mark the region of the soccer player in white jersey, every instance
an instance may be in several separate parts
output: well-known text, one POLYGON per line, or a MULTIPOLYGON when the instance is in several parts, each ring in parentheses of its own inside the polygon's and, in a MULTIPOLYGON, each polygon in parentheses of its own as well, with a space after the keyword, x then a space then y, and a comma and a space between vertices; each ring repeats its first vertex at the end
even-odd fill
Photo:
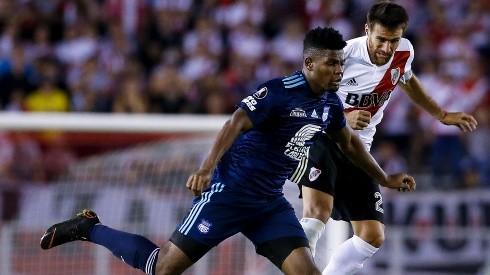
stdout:
MULTIPOLYGON (((476 127, 476 121, 472 116, 462 112, 446 112, 430 97, 412 71, 411 64, 414 58, 414 51, 410 41, 401 37, 408 24, 408 15, 403 7, 394 3, 382 2, 373 5, 368 13, 365 28, 366 35, 350 40, 344 50, 345 66, 343 79, 338 94, 343 103, 348 123, 361 137, 368 150, 370 149, 376 129, 382 118, 384 110, 396 85, 401 86, 411 100, 445 125, 455 125, 463 131, 473 131, 476 127)), ((362 268, 364 262, 375 253, 384 241, 384 231, 382 201, 378 183, 349 161, 326 135, 316 141, 314 146, 310 148, 308 158, 303 159, 290 180, 298 183, 302 192, 303 204, 303 216, 301 223, 309 240, 310 248, 314 254, 317 241, 320 237, 329 218, 351 222, 354 235, 335 250, 323 274, 352 274, 362 268)))

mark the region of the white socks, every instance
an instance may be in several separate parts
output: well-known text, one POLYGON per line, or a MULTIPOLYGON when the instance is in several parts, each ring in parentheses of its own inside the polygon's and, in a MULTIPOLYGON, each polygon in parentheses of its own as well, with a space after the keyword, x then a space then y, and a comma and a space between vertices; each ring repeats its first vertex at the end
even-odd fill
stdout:
POLYGON ((317 242, 321 236, 325 228, 325 223, 318 219, 312 218, 301 218, 300 222, 305 232, 309 242, 311 252, 313 257, 315 256, 317 242))
POLYGON ((323 270, 322 275, 342 275, 353 274, 359 270, 363 267, 363 263, 375 253, 379 249, 362 240, 359 236, 354 235, 354 236, 343 243, 335 250, 326 268, 323 270))
MULTIPOLYGON (((355 235, 343 243, 335 250, 326 268, 323 270, 322 275, 348 275, 353 274, 362 268, 365 261, 373 255, 378 249, 357 236, 355 235)), ((325 223, 318 219, 312 218, 302 218, 300 222, 305 232, 308 239, 312 255, 315 256, 317 242, 321 236, 325 228, 325 223)))

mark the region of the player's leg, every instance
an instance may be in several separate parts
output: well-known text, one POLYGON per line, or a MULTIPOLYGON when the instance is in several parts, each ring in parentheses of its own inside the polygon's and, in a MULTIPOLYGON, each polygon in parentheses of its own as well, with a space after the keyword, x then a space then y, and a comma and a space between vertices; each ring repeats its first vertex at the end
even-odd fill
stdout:
POLYGON ((316 251, 316 245, 324 230, 326 223, 330 217, 333 206, 333 196, 324 192, 306 186, 302 186, 303 208, 303 216, 300 222, 308 239, 311 252, 314 258, 316 251))
POLYGON ((248 197, 227 192, 225 185, 221 183, 214 183, 205 189, 201 196, 195 199, 192 207, 180 225, 178 225, 167 244, 161 248, 160 256, 156 265, 157 274, 179 274, 196 262, 215 246, 227 238, 240 232, 247 223, 249 219, 255 215, 256 211, 248 211, 242 208, 241 201, 252 201, 248 197), (177 261, 185 261, 182 263, 177 261))
POLYGON ((184 271, 195 263, 195 261, 191 260, 180 248, 170 241, 168 241, 161 247, 158 256, 154 270, 156 275, 171 274, 182 274, 184 271))
POLYGON ((257 245, 257 253, 267 258, 285 274, 304 274, 306 275, 321 274, 313 259, 308 247, 308 243, 306 237, 284 237, 257 245))
POLYGON ((354 232, 354 236, 347 240, 338 247, 333 254, 327 266, 322 273, 323 275, 336 274, 353 274, 362 268, 366 260, 373 256, 375 252, 379 249, 384 240, 384 226, 381 222, 373 220, 367 220, 363 221, 357 221, 351 222, 354 232))
POLYGON ((139 235, 116 230, 100 224, 96 224, 91 231, 88 240, 92 242, 103 246, 110 250, 115 256, 133 267, 141 270, 148 274, 180 274, 190 267, 201 257, 211 249, 211 246, 205 245, 195 242, 193 247, 185 252, 173 243, 177 243, 178 237, 176 237, 176 233, 160 248, 155 244, 146 238, 139 235))
POLYGON ((115 256, 128 264, 145 272, 150 275, 154 270, 155 260, 159 250, 158 246, 142 236, 121 231, 110 228, 101 224, 99 218, 93 211, 88 210, 84 210, 74 218, 51 226, 42 237, 40 244, 43 249, 50 249, 59 245, 78 240, 89 241, 103 246, 109 249, 115 256))
POLYGON ((333 141, 325 137, 321 137, 310 149, 308 155, 308 159, 305 164, 299 166, 304 170, 299 173, 301 176, 297 184, 300 186, 303 200, 303 216, 300 222, 304 230, 309 241, 310 249, 313 256, 315 256, 316 250, 316 245, 324 230, 326 223, 331 215, 333 204, 333 198, 335 182, 337 175, 337 161, 340 157, 340 151, 333 141))
POLYGON ((321 274, 319 269, 317 268, 307 247, 301 247, 303 248, 298 248, 292 251, 284 261, 281 267, 281 271, 285 274, 289 274, 293 275, 300 274, 308 274, 312 275, 317 274, 321 274))
MULTIPOLYGON (((202 228, 199 223, 204 217, 211 218, 213 213, 219 213, 219 215, 234 215, 233 209, 230 205, 226 205, 226 195, 221 194, 224 188, 222 184, 216 183, 207 188, 202 196, 194 200, 193 206, 179 228, 168 242, 162 247, 162 252, 158 246, 142 236, 113 229, 101 224, 96 214, 91 211, 84 211, 73 219, 54 225, 48 229, 41 239, 41 248, 48 249, 69 242, 77 240, 89 241, 104 246, 109 250, 119 259, 130 265, 143 271, 148 274, 180 274, 206 253, 214 246, 229 236, 237 233, 241 229, 227 229, 226 225, 220 226, 219 222, 214 222, 215 227, 212 233, 204 235, 196 232, 198 228, 202 228), (215 210, 215 203, 222 207, 215 210)), ((224 221, 230 220, 219 216, 213 216, 224 221)))
POLYGON ((357 167, 346 165, 346 169, 339 172, 334 201, 334 209, 332 219, 350 221, 354 231, 354 236, 343 243, 334 251, 328 264, 322 274, 353 274, 362 268, 364 262, 374 254, 382 244, 384 240, 384 231, 383 218, 382 199, 378 184, 357 167))
POLYGON ((212 246, 199 243, 189 238, 185 252, 173 243, 181 244, 180 234, 176 231, 169 240, 160 248, 149 240, 142 236, 116 230, 100 224, 96 224, 91 231, 88 240, 92 242, 103 246, 107 248, 118 258, 130 265, 145 272, 147 274, 181 274, 212 248, 212 246))
POLYGON ((385 239, 384 232, 384 224, 379 221, 375 220, 364 220, 360 221, 350 221, 354 232, 354 235, 359 237, 365 242, 373 247, 378 248, 383 244, 385 239))
POLYGON ((263 206, 266 210, 259 219, 241 232, 254 243, 258 254, 262 255, 267 258, 285 274, 320 274, 320 270, 316 267, 308 247, 308 241, 291 205, 284 197, 279 197, 263 206))

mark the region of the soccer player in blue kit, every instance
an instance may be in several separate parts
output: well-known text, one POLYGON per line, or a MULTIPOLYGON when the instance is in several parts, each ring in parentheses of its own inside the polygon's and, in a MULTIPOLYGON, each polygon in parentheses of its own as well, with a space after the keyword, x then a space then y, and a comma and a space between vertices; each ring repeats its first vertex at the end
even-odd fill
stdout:
POLYGON ((347 148, 367 171, 384 186, 392 188, 415 188, 412 178, 406 175, 387 176, 376 163, 346 123, 341 102, 336 94, 343 72, 343 49, 346 44, 341 35, 333 28, 316 28, 306 33, 303 52, 304 60, 302 69, 287 77, 273 79, 259 86, 256 92, 242 100, 233 114, 220 131, 201 167, 189 177, 186 185, 196 196, 189 212, 168 241, 161 248, 142 236, 119 231, 102 225, 94 212, 85 210, 74 218, 54 225, 48 229, 41 239, 41 248, 48 249, 73 240, 83 240, 102 245, 112 251, 114 255, 128 264, 149 274, 180 274, 196 262, 212 248, 229 237, 241 233, 254 243, 257 253, 266 257, 285 274, 320 274, 310 253, 308 241, 292 207, 282 192, 285 181, 318 135, 324 130, 336 132, 342 141, 343 149, 347 148))

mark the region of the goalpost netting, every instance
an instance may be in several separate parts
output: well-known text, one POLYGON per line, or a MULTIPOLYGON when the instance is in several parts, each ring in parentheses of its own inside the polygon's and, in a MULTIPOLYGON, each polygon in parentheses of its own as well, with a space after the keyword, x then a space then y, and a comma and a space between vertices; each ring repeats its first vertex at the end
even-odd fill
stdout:
MULTIPOLYGON (((0 274, 142 274, 142 272, 126 265, 103 247, 83 242, 74 242, 45 251, 40 248, 39 241, 42 234, 50 225, 72 217, 84 208, 93 209, 105 225, 118 229, 142 235, 159 245, 165 243, 190 207, 194 195, 184 186, 188 176, 199 167, 215 136, 228 116, 155 115, 74 114, 0 114, 0 132, 15 140, 19 134, 38 142, 42 150, 47 150, 46 140, 54 136, 62 137, 64 148, 75 152, 78 156, 74 162, 67 165, 67 170, 46 182, 21 182, 14 186, 0 183, 0 203, 6 212, 12 202, 18 204, 13 217, 0 223, 0 274), (13 201, 10 194, 19 198, 13 201)), ((212 250, 184 274, 281 274, 278 269, 261 256, 257 255, 253 246, 246 238, 239 234, 228 239, 212 250)), ((297 187, 292 184, 285 184, 286 195, 297 211, 297 216, 301 216, 301 200, 297 198, 297 187)), ((319 266, 324 266, 327 241, 324 233, 317 248, 317 255, 324 255, 316 260, 319 266)), ((51 164, 45 159, 45 168, 51 164)))

